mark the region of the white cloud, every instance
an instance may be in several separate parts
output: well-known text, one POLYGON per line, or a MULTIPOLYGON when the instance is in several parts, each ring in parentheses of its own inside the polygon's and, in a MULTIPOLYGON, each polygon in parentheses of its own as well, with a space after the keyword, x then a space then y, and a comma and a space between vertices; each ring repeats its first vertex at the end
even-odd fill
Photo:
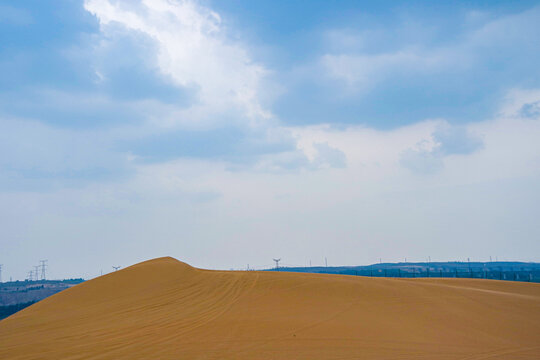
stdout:
POLYGON ((433 131, 431 135, 430 139, 423 139, 417 143, 412 147, 405 150, 401 153, 400 164, 414 172, 425 174, 435 173, 441 170, 444 165, 444 160, 447 156, 454 155, 467 155, 479 150, 483 147, 482 139, 477 135, 473 134, 464 126, 453 126, 442 120, 433 131))
POLYGON ((0 118, 0 155, 0 191, 21 190, 40 191, 73 186, 77 187, 84 186, 97 180, 116 179, 123 176, 128 172, 130 167, 128 154, 112 150, 111 138, 103 131, 83 131, 71 129, 58 129, 38 122, 25 119, 0 118))
MULTIPOLYGON (((9 260, 45 256, 74 275, 96 276, 99 266, 121 261, 124 265, 155 256, 172 255, 198 266, 222 267, 243 266, 246 260, 263 266, 272 256, 283 256, 287 263, 300 264, 326 256, 334 263, 347 264, 369 263, 382 256, 385 260, 420 259, 428 254, 443 261, 465 255, 481 259, 488 244, 493 252, 513 257, 540 253, 535 215, 540 211, 540 122, 536 111, 540 95, 538 90, 514 90, 496 118, 455 128, 442 119, 428 120, 390 130, 378 130, 363 126, 333 127, 329 125, 287 127, 274 124, 261 99, 267 70, 253 61, 244 45, 230 39, 217 14, 193 1, 146 0, 138 3, 103 0, 87 0, 84 6, 100 20, 103 39, 116 37, 122 30, 156 43, 156 67, 180 86, 198 88, 198 101, 188 109, 155 101, 121 102, 119 106, 144 115, 149 121, 96 130, 80 129, 61 130, 32 121, 1 119, 0 148, 3 176, 11 170, 63 173, 104 168, 111 171, 126 166, 133 176, 106 182, 95 181, 89 176, 75 188, 62 185, 48 192, 11 191, 5 187, 0 192, 0 226, 9 260), (284 151, 261 151, 247 167, 225 160, 177 158, 152 164, 137 162, 113 146, 121 142, 168 130, 162 126, 210 126, 225 123, 255 126, 265 124, 251 132, 249 140, 280 149, 291 133, 297 148, 284 151)), ((329 54, 321 60, 333 76, 363 89, 397 71, 436 71, 460 58, 444 48, 433 52, 411 48, 383 54, 329 54)), ((54 107, 81 109, 101 108, 108 119, 111 100, 57 92, 40 98, 46 102, 55 97, 54 107)), ((357 46, 352 38, 347 40, 348 46, 357 46)))
POLYGON ((160 71, 175 81, 178 85, 198 88, 198 104, 187 110, 179 110, 169 116, 165 121, 172 125, 179 123, 193 123, 218 122, 225 118, 229 121, 236 121, 237 116, 243 117, 253 126, 272 118, 270 112, 261 104, 260 93, 263 80, 268 71, 261 65, 255 63, 243 45, 229 38, 218 14, 194 1, 186 0, 171 1, 165 0, 144 0, 140 3, 114 2, 107 0, 87 0, 84 7, 99 19, 102 30, 106 36, 113 37, 117 28, 121 27, 149 38, 157 44, 157 65, 160 71), (219 113, 221 119, 215 119, 219 113))
POLYGON ((317 151, 317 155, 315 163, 320 167, 325 167, 325 166, 337 168, 342 168, 346 167, 346 156, 342 151, 332 147, 327 144, 329 143, 316 143, 312 145, 317 151))
POLYGON ((429 149, 424 148, 428 141, 424 140, 418 143, 415 147, 404 150, 401 155, 400 164, 414 172, 422 174, 430 174, 435 173, 443 168, 443 157, 438 153, 434 151, 432 147, 429 149))
POLYGON ((504 117, 519 117, 521 116, 534 119, 540 118, 540 106, 538 105, 540 102, 540 90, 536 89, 513 89, 508 94, 505 99, 504 103, 499 112, 499 116, 504 117))
POLYGON ((448 125, 442 120, 431 120, 386 131, 357 126, 334 128, 328 125, 289 128, 297 140, 298 150, 273 156, 265 154, 254 166, 231 170, 229 162, 200 159, 180 159, 154 164, 134 164, 135 176, 114 182, 92 183, 76 188, 44 193, 0 193, 1 225, 6 239, 29 239, 24 246, 10 246, 7 251, 13 259, 46 256, 75 275, 96 276, 100 266, 110 266, 109 262, 132 263, 153 256, 172 255, 198 266, 220 268, 239 267, 249 260, 252 267, 266 264, 272 256, 283 256, 288 263, 301 265, 327 256, 332 263, 347 264, 370 263, 381 257, 389 261, 398 261, 404 257, 421 260, 427 256, 443 260, 454 260, 466 255, 478 260, 494 254, 510 259, 537 260, 539 228, 534 225, 540 202, 540 121, 516 116, 500 117, 466 125, 458 134, 481 136, 484 146, 476 151, 446 151, 436 161, 442 161, 442 168, 428 176, 408 171, 401 163, 403 153, 409 149, 421 149, 428 154, 440 146, 437 134, 448 125), (330 154, 344 154, 346 167, 331 166, 335 161, 332 156, 319 159, 320 153, 330 149, 330 154), (85 258, 85 264, 48 253, 59 246, 76 258, 85 258), (301 164, 295 171, 281 171, 287 164, 301 164), (320 161, 327 161, 325 166, 312 167, 320 161))
POLYGON ((433 46, 432 42, 424 40, 425 33, 431 29, 416 29, 413 41, 409 39, 393 44, 379 34, 370 31, 356 32, 350 29, 328 30, 323 38, 333 39, 326 53, 321 56, 311 73, 323 74, 327 79, 337 80, 347 85, 345 91, 366 92, 379 83, 401 77, 409 79, 420 76, 435 76, 443 74, 452 75, 475 68, 479 71, 491 70, 492 62, 496 64, 507 62, 508 58, 499 55, 507 52, 512 53, 514 61, 507 68, 518 67, 523 62, 527 68, 532 65, 526 61, 537 56, 536 39, 540 33, 538 22, 540 8, 536 7, 523 12, 494 19, 475 16, 474 26, 470 23, 463 26, 472 26, 472 29, 456 39, 433 46), (387 41, 391 44, 380 44, 387 41))
MULTIPOLYGON (((431 52, 415 49, 409 50, 402 50, 392 53, 374 54, 376 55, 326 54, 320 60, 320 64, 328 77, 338 80, 344 81, 348 87, 357 91, 365 91, 378 82, 400 75, 408 73, 431 73, 446 67, 455 60, 443 51, 431 52)), ((465 65, 461 61, 460 66, 465 65)))

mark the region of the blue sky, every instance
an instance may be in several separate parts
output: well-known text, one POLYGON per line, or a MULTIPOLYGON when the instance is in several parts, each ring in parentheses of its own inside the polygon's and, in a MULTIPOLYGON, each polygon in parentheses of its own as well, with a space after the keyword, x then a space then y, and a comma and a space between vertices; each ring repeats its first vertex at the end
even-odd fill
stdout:
POLYGON ((203 266, 218 268, 264 265, 274 256, 281 256, 294 266, 329 255, 338 264, 354 264, 430 257, 444 260, 505 254, 511 259, 538 260, 540 229, 531 216, 538 213, 540 162, 540 1, 469 1, 465 2, 393 1, 133 1, 89 0, 85 1, 57 1, 52 5, 37 1, 0 1, 0 174, 0 243, 8 274, 21 279, 34 259, 48 257, 60 276, 96 276, 98 267, 110 270, 110 261, 127 265, 152 256, 169 255, 203 266), (448 246, 460 236, 461 246, 448 246))

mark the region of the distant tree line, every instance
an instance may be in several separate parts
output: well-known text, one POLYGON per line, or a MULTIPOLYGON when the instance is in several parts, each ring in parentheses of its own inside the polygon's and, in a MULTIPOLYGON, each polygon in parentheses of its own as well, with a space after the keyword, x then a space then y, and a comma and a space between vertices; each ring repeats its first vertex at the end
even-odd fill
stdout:
POLYGON ((35 303, 35 301, 30 301, 32 302, 21 303, 13 305, 1 306, 0 307, 0 320, 4 319, 17 312, 35 303))

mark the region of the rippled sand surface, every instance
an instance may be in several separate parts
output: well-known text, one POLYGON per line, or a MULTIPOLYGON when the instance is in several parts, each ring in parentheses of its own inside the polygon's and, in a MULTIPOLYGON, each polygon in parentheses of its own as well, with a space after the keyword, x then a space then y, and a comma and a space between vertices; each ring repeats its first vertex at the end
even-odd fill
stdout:
POLYGON ((172 258, 159 258, 124 269, 81 284, 50 297, 0 322, 0 359, 310 359, 540 359, 540 284, 468 279, 393 279, 297 273, 271 272, 214 271, 197 269, 172 258))

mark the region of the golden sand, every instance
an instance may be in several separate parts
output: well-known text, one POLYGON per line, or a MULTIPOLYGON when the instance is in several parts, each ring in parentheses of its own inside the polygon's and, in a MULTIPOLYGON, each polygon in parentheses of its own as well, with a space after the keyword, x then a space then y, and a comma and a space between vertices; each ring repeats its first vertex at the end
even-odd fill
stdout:
POLYGON ((171 258, 160 258, 135 265, 81 284, 50 297, 0 322, 0 359, 304 359, 540 359, 540 284, 468 279, 395 279, 279 272, 242 272, 214 271, 197 269, 171 258))

